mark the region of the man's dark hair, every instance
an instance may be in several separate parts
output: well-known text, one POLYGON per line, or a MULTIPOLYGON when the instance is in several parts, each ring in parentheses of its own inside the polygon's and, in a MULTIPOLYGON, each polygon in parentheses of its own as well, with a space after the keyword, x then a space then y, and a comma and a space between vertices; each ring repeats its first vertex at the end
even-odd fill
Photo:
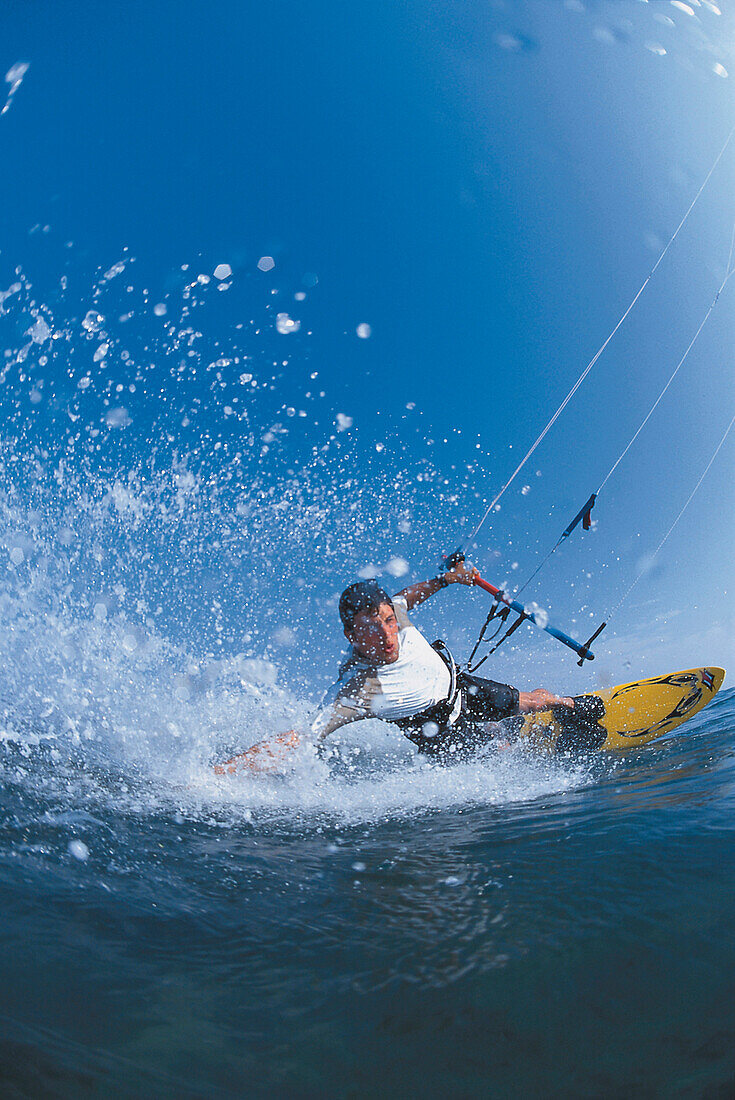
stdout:
POLYGON ((387 604, 393 607, 393 600, 380 586, 375 580, 368 580, 354 583, 344 590, 339 600, 339 613, 345 630, 350 630, 353 626, 355 617, 362 611, 377 611, 382 604, 387 604))

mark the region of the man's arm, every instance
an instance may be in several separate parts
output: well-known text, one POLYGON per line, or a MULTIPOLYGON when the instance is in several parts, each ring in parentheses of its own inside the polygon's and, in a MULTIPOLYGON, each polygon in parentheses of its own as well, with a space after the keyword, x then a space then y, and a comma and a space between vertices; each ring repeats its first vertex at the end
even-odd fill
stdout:
POLYGON ((462 561, 455 568, 428 580, 412 585, 396 594, 404 598, 409 611, 414 607, 422 603, 437 592, 451 584, 458 583, 472 586, 478 573, 476 569, 462 561))
POLYGON ((539 688, 529 692, 519 692, 518 710, 521 714, 537 712, 548 709, 553 706, 563 706, 570 709, 574 707, 574 699, 570 697, 559 697, 547 689, 539 688))
POLYGON ((339 680, 330 688, 322 700, 317 714, 310 727, 316 748, 320 752, 323 747, 324 740, 338 729, 348 724, 375 716, 372 706, 372 700, 375 695, 380 693, 380 685, 367 669, 360 669, 351 674, 345 681, 339 680))
MULTIPOLYGON (((214 774, 219 775, 231 775, 239 773, 251 773, 264 774, 281 771, 288 762, 293 752, 307 739, 301 730, 290 730, 271 739, 259 742, 221 764, 214 764, 214 774)), ((311 727, 311 739, 319 757, 324 751, 326 737, 337 729, 351 722, 359 720, 366 715, 330 706, 319 712, 311 727)))

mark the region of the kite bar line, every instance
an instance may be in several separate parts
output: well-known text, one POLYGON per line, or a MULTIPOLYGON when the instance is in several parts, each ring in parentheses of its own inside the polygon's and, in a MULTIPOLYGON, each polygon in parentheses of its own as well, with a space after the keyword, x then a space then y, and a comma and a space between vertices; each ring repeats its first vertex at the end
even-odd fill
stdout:
POLYGON ((573 531, 582 520, 585 531, 591 527, 591 512, 596 500, 597 493, 593 493, 564 531, 542 561, 523 583, 515 594, 519 595, 525 589, 544 567, 561 544, 573 531))
POLYGON ((699 479, 678 514, 658 545, 644 568, 640 571, 619 601, 607 616, 606 622, 610 621, 630 595, 633 589, 648 571, 685 512, 709 471, 735 423, 735 414, 730 421, 716 448, 699 479))
POLYGON ((527 619, 575 652, 582 660, 594 660, 594 654, 590 652, 588 645, 578 642, 565 633, 549 623, 544 616, 528 610, 521 604, 507 595, 500 589, 485 580, 476 574, 473 583, 492 595, 497 601, 501 602, 521 617, 521 621, 527 619))
POLYGON ((544 567, 562 543, 583 520, 585 530, 591 526, 590 514, 597 498, 650 419, 686 360, 691 350, 706 324, 728 281, 735 272, 733 265, 733 253, 735 249, 735 224, 734 224, 725 276, 717 291, 698 328, 663 388, 637 429, 617 458, 595 492, 590 497, 540 563, 518 589, 515 595, 520 595, 544 567))
MULTIPOLYGON (((732 246, 726 274, 697 330, 668 380, 643 420, 598 487, 595 496, 599 494, 646 425, 674 380, 707 322, 718 300, 728 281, 734 272, 731 266, 732 252, 732 246)), ((735 226, 732 237, 735 241, 735 226)))
POLYGON ((702 183, 676 228, 646 278, 610 333, 585 368, 562 402, 522 459, 487 507, 479 522, 464 543, 468 546, 472 543, 494 508, 566 408, 636 304, 648 284, 683 227, 725 152, 735 132, 735 126, 733 126, 702 183))

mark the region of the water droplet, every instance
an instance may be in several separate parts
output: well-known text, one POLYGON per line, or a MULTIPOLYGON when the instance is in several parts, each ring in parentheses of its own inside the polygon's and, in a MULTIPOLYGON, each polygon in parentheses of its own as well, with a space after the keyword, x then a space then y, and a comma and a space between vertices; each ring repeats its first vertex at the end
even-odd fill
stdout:
POLYGON ((213 273, 215 279, 222 281, 232 277, 232 270, 230 265, 226 263, 221 263, 216 266, 213 273))
POLYGON ((257 263, 257 268, 263 272, 271 271, 275 266, 275 262, 272 256, 262 256, 257 263))
POLYGON ((529 53, 533 51, 537 48, 536 42, 524 35, 519 33, 507 32, 499 32, 494 35, 493 40, 496 46, 506 52, 513 53, 529 53))
POLYGON ((360 323, 357 327, 356 332, 358 337, 362 339, 367 339, 371 337, 372 330, 370 325, 366 323, 360 323))
POLYGON ((45 342, 49 337, 51 333, 51 329, 47 323, 42 317, 38 317, 32 327, 27 331, 34 343, 41 344, 45 342))
POLYGON ((17 84, 22 80, 29 68, 29 63, 25 62, 16 62, 8 71, 5 77, 5 81, 10 84, 17 84))
POLYGON ((607 45, 615 45, 625 40, 625 36, 620 31, 608 26, 601 25, 594 28, 593 35, 596 40, 607 45))
POLYGON ((84 863, 89 857, 89 849, 85 843, 79 840, 71 840, 68 845, 68 851, 74 858, 84 863))
POLYGON ((409 572, 410 568, 408 562, 403 558, 399 556, 394 556, 389 559, 385 567, 386 572, 397 578, 404 576, 409 572))
POLYGON ((96 332, 104 322, 105 319, 103 315, 94 310, 87 311, 87 313, 81 323, 83 328, 89 332, 96 332))
POLYGON ((103 281, 109 281, 124 271, 125 266, 124 262, 120 261, 111 266, 105 273, 103 277, 103 281))
POLYGON ((526 612, 540 628, 545 628, 549 622, 548 612, 534 601, 533 601, 524 608, 526 612))
POLYGON ((105 419, 107 426, 113 428, 127 428, 132 422, 131 418, 127 410, 123 406, 108 410, 105 419))
POLYGON ((0 114, 5 114, 9 109, 16 92, 29 68, 29 62, 17 62, 6 73, 5 80, 10 86, 5 104, 0 112, 0 114))
POLYGON ((519 52, 522 47, 521 40, 513 34, 500 32, 494 36, 494 41, 501 49, 512 52, 519 52))
POLYGON ((293 319, 286 313, 278 313, 276 319, 276 329, 281 334, 290 334, 298 332, 301 326, 301 322, 293 319))

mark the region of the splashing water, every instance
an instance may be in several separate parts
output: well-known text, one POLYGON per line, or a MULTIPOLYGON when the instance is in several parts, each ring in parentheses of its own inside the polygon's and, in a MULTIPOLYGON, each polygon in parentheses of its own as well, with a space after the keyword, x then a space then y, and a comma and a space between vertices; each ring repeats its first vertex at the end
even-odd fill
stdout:
MULTIPOLYGON (((308 720, 336 653, 327 652, 315 686, 313 654, 331 633, 340 583, 355 573, 404 577, 412 564, 395 550, 395 531, 409 532, 418 561, 434 548, 436 522, 459 511, 453 483, 427 459, 407 459, 406 431, 380 443, 359 437, 359 419, 316 407, 312 373, 289 364, 289 378, 273 355, 283 332, 282 315, 266 300, 259 321, 231 323, 219 308, 214 282, 185 266, 163 304, 135 283, 135 258, 127 255, 100 270, 90 288, 74 268, 42 302, 21 268, 0 297, 0 320, 7 348, 0 377, 8 415, 0 449, 0 606, 4 624, 0 681, 2 732, 11 773, 64 776, 63 784, 88 798, 90 775, 106 776, 98 792, 120 784, 147 791, 146 797, 241 814, 323 814, 358 820, 448 806, 519 799, 584 781, 584 773, 498 758, 447 773, 416 759, 413 748, 377 722, 350 737, 332 772, 306 751, 284 779, 215 783, 211 760, 308 720), (365 565, 366 553, 386 565, 365 565)), ((214 276, 233 275, 230 265, 221 263, 214 276)))

